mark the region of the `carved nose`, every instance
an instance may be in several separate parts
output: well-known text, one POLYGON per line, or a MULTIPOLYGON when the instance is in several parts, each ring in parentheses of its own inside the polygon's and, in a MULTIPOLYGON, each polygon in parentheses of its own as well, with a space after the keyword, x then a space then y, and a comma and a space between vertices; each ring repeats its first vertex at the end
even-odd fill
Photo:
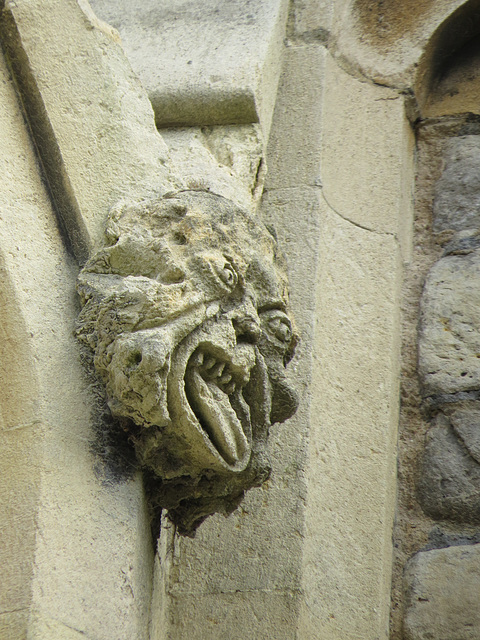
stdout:
POLYGON ((259 339, 261 331, 258 319, 251 315, 245 315, 233 319, 233 321, 238 341, 248 342, 255 344, 259 339))
POLYGON ((232 321, 236 332, 237 340, 238 341, 253 343, 257 342, 261 334, 260 321, 253 298, 247 295, 243 300, 243 303, 235 311, 232 321))

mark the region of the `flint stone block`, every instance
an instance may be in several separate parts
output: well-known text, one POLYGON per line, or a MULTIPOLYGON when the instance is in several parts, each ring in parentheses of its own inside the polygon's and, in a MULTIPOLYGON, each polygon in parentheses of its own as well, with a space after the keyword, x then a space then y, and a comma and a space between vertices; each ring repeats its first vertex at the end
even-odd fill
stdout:
POLYGON ((449 229, 456 230, 475 229, 480 227, 480 136, 469 135, 453 138, 447 142, 445 152, 445 168, 435 187, 434 212, 434 231, 439 232, 449 229))
POLYGON ((442 414, 438 416, 433 427, 428 432, 420 480, 418 487, 419 500, 425 513, 434 518, 476 523, 480 522, 480 466, 477 461, 480 421, 477 422, 480 412, 478 408, 468 408, 452 412, 450 418, 442 414))
POLYGON ((406 607, 404 623, 405 640, 478 640, 480 636, 480 609, 478 605, 480 590, 480 544, 459 546, 420 552, 408 562, 405 571, 406 607))
POLYGON ((452 413, 450 420, 453 428, 456 434, 466 448, 471 457, 480 465, 480 408, 479 403, 468 403, 465 408, 460 408, 452 413))
POLYGON ((480 249, 466 255, 449 255, 439 260, 432 268, 427 278, 421 302, 421 316, 419 336, 419 372, 425 396, 475 390, 480 388, 480 249))

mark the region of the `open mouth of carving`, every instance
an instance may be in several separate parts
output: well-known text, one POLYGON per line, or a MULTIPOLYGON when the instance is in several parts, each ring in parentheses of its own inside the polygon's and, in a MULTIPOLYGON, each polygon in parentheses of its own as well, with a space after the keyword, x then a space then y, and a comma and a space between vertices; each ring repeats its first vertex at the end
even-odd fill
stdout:
POLYGON ((236 364, 228 354, 219 350, 214 351, 211 345, 203 346, 199 345, 189 359, 185 373, 185 391, 188 402, 200 425, 219 454, 229 465, 236 466, 246 464, 249 458, 251 429, 249 408, 243 397, 242 390, 250 378, 250 368, 244 364, 236 364))

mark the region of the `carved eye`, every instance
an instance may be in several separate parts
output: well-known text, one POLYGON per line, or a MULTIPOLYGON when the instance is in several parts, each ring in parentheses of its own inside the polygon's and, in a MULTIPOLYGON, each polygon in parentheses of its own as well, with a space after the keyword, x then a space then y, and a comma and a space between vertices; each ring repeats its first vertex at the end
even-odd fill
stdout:
POLYGON ((287 315, 278 310, 274 310, 265 313, 264 319, 268 332, 280 341, 287 344, 291 341, 293 334, 292 325, 287 315))
POLYGON ((234 268, 231 263, 227 262, 223 265, 223 269, 219 272, 219 276, 223 283, 232 289, 237 285, 238 281, 238 276, 234 268))

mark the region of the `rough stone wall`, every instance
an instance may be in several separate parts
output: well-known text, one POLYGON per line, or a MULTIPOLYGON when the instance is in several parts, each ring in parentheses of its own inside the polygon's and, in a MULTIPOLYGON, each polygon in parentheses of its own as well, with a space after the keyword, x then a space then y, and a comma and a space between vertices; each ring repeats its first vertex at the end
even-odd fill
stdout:
POLYGON ((402 365, 401 406, 399 434, 398 500, 394 540, 395 554, 392 600, 392 638, 399 639, 403 637, 402 631, 404 607, 403 572, 407 560, 421 547, 427 544, 429 527, 433 524, 423 513, 417 498, 417 485, 420 461, 424 450, 426 419, 420 408, 421 398, 417 368, 418 364, 418 329, 420 300, 426 276, 441 252, 435 245, 432 233, 432 209, 434 185, 441 171, 443 136, 430 135, 422 128, 417 131, 417 176, 415 198, 414 242, 412 260, 405 270, 402 301, 402 365))
POLYGON ((478 466, 475 447, 478 422, 476 411, 477 366, 476 293, 478 276, 475 268, 476 204, 477 123, 471 116, 422 121, 417 127, 418 165, 416 192, 416 223, 413 261, 406 274, 404 290, 404 348, 399 457, 399 497, 396 540, 398 570, 394 573, 392 638, 423 638, 432 632, 436 638, 473 638, 479 634, 478 620, 474 619, 464 591, 477 591, 478 576, 472 566, 478 540, 478 466), (406 563, 405 578, 401 574, 406 563), (406 612, 402 626, 402 611, 406 612))

